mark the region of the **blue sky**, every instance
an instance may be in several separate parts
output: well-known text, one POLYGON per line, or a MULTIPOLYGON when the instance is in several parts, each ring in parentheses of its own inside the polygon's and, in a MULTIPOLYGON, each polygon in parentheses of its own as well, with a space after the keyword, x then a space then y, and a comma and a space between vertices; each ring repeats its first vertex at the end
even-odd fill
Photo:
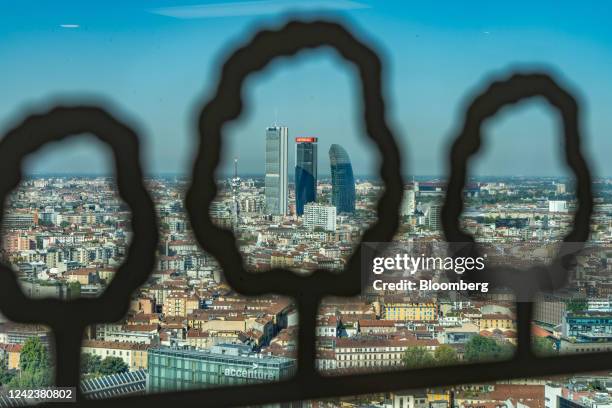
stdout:
MULTIPOLYGON (((172 1, 35 1, 3 2, 0 17, 0 73, 0 129, 4 132, 30 110, 41 111, 58 101, 73 103, 98 97, 112 104, 114 112, 135 126, 143 137, 143 157, 148 173, 188 171, 193 157, 196 103, 201 105, 216 84, 216 68, 225 55, 258 27, 276 27, 284 22, 287 11, 309 18, 322 8, 326 17, 342 19, 359 35, 384 54, 388 115, 405 157, 404 174, 445 174, 448 144, 456 132, 464 103, 490 78, 505 77, 511 69, 549 68, 583 103, 583 125, 586 149, 596 175, 612 176, 612 114, 612 32, 610 7, 604 2, 531 1, 499 2, 330 0, 322 1, 271 0, 234 2, 172 1)), ((328 174, 327 150, 332 143, 343 144, 351 156, 357 174, 374 173, 378 158, 363 134, 358 115, 360 104, 354 69, 341 61, 333 52, 323 50, 276 62, 247 82, 248 112, 225 129, 228 142, 225 154, 228 169, 234 156, 239 156, 242 173, 262 173, 264 128, 276 120, 290 128, 290 136, 316 136, 320 137, 319 173, 328 174)), ((509 175, 565 175, 557 137, 558 118, 539 101, 508 110, 484 127, 490 144, 471 165, 473 174, 509 175)), ((77 142, 55 146, 28 161, 29 170, 36 172, 93 172, 108 169, 107 156, 100 153, 92 139, 83 139, 77 142)))

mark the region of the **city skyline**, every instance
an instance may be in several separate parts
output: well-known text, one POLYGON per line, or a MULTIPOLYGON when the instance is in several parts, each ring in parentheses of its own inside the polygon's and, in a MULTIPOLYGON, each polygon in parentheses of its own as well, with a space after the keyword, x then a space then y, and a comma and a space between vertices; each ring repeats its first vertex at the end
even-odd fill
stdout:
MULTIPOLYGON (((26 177, 44 177, 51 176, 68 177, 72 176, 87 177, 114 177, 114 173, 97 169, 89 172, 71 171, 36 172, 31 170, 36 166, 35 161, 37 154, 27 156, 24 164, 26 177)), ((305 143, 313 143, 317 148, 321 140, 325 146, 325 141, 318 137, 310 136, 298 136, 294 138, 296 150, 294 155, 289 155, 289 135, 287 132, 286 151, 286 163, 287 167, 286 178, 288 182, 296 183, 295 172, 288 171, 290 167, 298 168, 298 145, 305 143)), ((573 174, 523 174, 515 172, 511 174, 468 174, 468 180, 474 180, 492 178, 546 178, 570 181, 574 179, 573 174)), ((91 136, 72 140, 73 145, 69 145, 60 152, 52 147, 46 146, 40 149, 53 156, 73 155, 78 153, 79 145, 86 143, 91 136)), ((226 171, 217 171, 216 177, 218 181, 235 176, 236 168, 236 162, 240 160, 238 156, 232 158, 230 168, 221 163, 219 168, 226 171)), ((162 172, 145 174, 145 177, 173 177, 190 178, 192 174, 189 169, 184 172, 162 172)), ((446 174, 401 174, 406 181, 412 178, 437 179, 444 180, 450 175, 446 174)), ((323 171, 319 171, 317 167, 314 171, 324 179, 332 179, 331 161, 327 161, 327 166, 323 166, 323 171)), ((378 180, 379 176, 375 171, 370 173, 354 173, 354 178, 366 179, 374 181, 378 180)), ((105 146, 100 144, 101 149, 99 150, 106 159, 102 168, 111 167, 112 158, 105 146)), ((265 178, 266 174, 265 170, 258 172, 239 172, 240 177, 265 178)), ((289 129, 289 127, 275 124, 264 128, 267 130, 276 128, 289 129)), ((594 180, 611 178, 605 176, 601 177, 595 176, 594 180)), ((338 144, 326 142, 331 147, 338 144)), ((94 161, 101 159, 94 157, 94 161)), ((95 144, 99 142, 94 140, 95 144)), ((264 155, 268 154, 267 150, 264 155)), ((318 157, 316 160, 318 165, 318 157)))
POLYGON ((612 64, 612 14, 601 3, 543 2, 410 2, 370 0, 186 0, 179 4, 166 0, 100 2, 25 0, 4 6, 0 19, 3 90, 0 94, 0 135, 32 111, 43 112, 48 104, 106 100, 115 116, 140 134, 144 195, 153 212, 149 265, 135 258, 142 242, 139 201, 118 193, 110 149, 90 137, 48 145, 24 160, 21 180, 5 198, 0 258, 26 298, 82 304, 107 301, 136 263, 148 272, 124 297, 122 314, 62 333, 58 324, 20 323, 18 313, 0 314, 0 407, 20 391, 46 389, 54 382, 72 386, 78 401, 172 392, 166 399, 178 401, 183 390, 213 389, 226 405, 262 404, 310 408, 344 407, 411 408, 612 408, 612 371, 600 368, 612 350, 612 179, 609 68, 612 64), (288 16, 310 19, 320 14, 340 21, 382 56, 385 119, 397 142, 403 160, 404 183, 391 193, 377 174, 383 157, 361 127, 363 112, 357 71, 330 49, 303 52, 277 61, 244 82, 242 116, 223 126, 223 146, 215 176, 215 195, 193 205, 192 165, 198 142, 197 112, 216 89, 218 63, 259 29, 280 27, 288 16), (564 166, 559 116, 539 99, 505 110, 482 125, 483 148, 470 161, 454 227, 475 241, 470 253, 451 243, 441 211, 448 202, 448 148, 462 125, 465 105, 488 83, 516 69, 554 70, 556 80, 579 98, 582 145, 593 176, 587 219, 580 218, 587 202, 564 166), (452 366, 457 375, 475 371, 473 378, 384 383, 394 370, 439 370, 442 377, 452 366), (396 215, 379 201, 388 194, 404 195, 396 215), (309 380, 333 381, 341 387, 328 395, 309 380), (342 296, 328 296, 324 286, 336 282, 342 296), (301 277, 310 275, 323 279, 310 289, 301 277), (79 343, 61 347, 61 340, 78 334, 79 343), (490 362, 509 371, 484 372, 490 362), (77 358, 61 363, 66 352, 77 358), (271 384, 293 378, 301 382, 271 384), (566 242, 577 234, 582 242, 566 242), (259 279, 259 289, 247 282, 259 279))
MULTIPOLYGON (((33 178, 45 178, 50 177, 69 178, 73 177, 78 178, 115 178, 114 173, 108 172, 104 173, 70 172, 42 172, 24 174, 24 179, 33 178)), ((468 176, 468 180, 509 179, 538 179, 574 181, 571 176, 541 175, 518 175, 514 174, 498 175, 488 175, 478 175, 468 176)), ((404 182, 409 183, 413 178, 417 179, 430 180, 436 179, 445 182, 448 175, 430 174, 403 174, 404 182)), ((164 178, 179 178, 185 180, 190 179, 191 173, 159 173, 145 174, 145 179, 164 178)), ((266 173, 247 173, 239 172, 240 178, 264 178, 266 173)), ((376 181, 378 175, 362 174, 354 174, 354 178, 376 181)), ((218 174, 215 178, 218 181, 222 181, 232 177, 234 173, 230 172, 218 174)), ((319 172, 320 179, 331 180, 331 173, 319 172)), ((594 181, 601 180, 611 180, 612 176, 605 177, 594 177, 594 181)), ((293 182, 295 178, 289 171, 288 179, 293 182)))
MULTIPOLYGON (((118 392, 160 392, 193 387, 245 384, 260 380, 275 381, 290 375, 295 366, 296 312, 289 299, 272 296, 254 299, 239 296, 225 285, 221 268, 194 242, 182 203, 185 181, 156 179, 148 182, 159 210, 162 245, 157 249, 159 261, 150 281, 136 292, 122 324, 97 325, 84 341, 81 349, 89 362, 82 379, 91 394, 100 391, 86 381, 103 373, 97 364, 109 365, 114 358, 114 368, 104 372, 105 380, 124 372, 133 378, 129 391, 117 385, 118 392), (281 365, 288 371, 253 368, 254 361, 281 365), (186 370, 179 362, 196 358, 199 366, 186 370)), ((317 316, 316 336, 335 340, 318 344, 316 365, 323 375, 345 375, 353 372, 415 367, 414 351, 425 357, 427 365, 442 362, 441 352, 449 354, 451 364, 471 363, 489 359, 505 359, 513 353, 517 342, 515 312, 505 296, 485 302, 467 297, 450 300, 430 288, 416 297, 400 288, 377 289, 374 284, 349 302, 324 301, 317 316)), ((110 282, 129 244, 129 216, 109 180, 48 178, 26 180, 8 202, 3 247, 28 296, 67 299, 99 296, 110 282)), ((340 271, 367 225, 376 218, 375 201, 383 187, 365 181, 356 186, 356 212, 350 216, 337 214, 336 207, 322 202, 306 204, 303 217, 296 217, 292 209, 287 217, 269 218, 263 211, 263 184, 236 176, 220 185, 220 193, 210 209, 215 223, 234 229, 246 264, 255 272, 281 267, 300 273, 322 268, 340 271), (233 220, 234 205, 240 206, 240 224, 233 220)), ((476 183, 466 187, 467 206, 460 220, 462 228, 484 241, 528 251, 508 255, 508 259, 535 260, 556 246, 571 226, 575 201, 571 196, 571 186, 559 181, 531 179, 476 183)), ((591 340, 612 325, 612 300, 606 290, 605 259, 609 259, 610 226, 609 219, 611 183, 601 183, 595 193, 599 202, 592 220, 592 248, 579 263, 596 267, 580 270, 567 292, 542 307, 535 306, 535 352, 550 355, 593 352, 612 343, 591 340), (586 295, 579 290, 588 282, 595 283, 586 295), (596 315, 597 327, 584 325, 596 315)), ((445 186, 436 179, 412 184, 402 209, 402 225, 394 240, 395 244, 443 243, 439 214, 445 186)), ((12 352, 5 364, 9 388, 17 386, 19 348, 34 336, 48 342, 45 329, 7 323, 0 326, 0 348, 12 352)), ((546 377, 538 386, 534 402, 541 401, 558 379, 546 377)), ((349 164, 350 156, 339 146, 331 147, 333 165, 349 164)), ((334 179, 320 190, 324 200, 334 196, 334 179)), ((383 275, 389 285, 395 284, 400 275, 383 275)), ((488 399, 486 390, 469 398, 488 399)), ((511 393, 522 391, 518 384, 511 393)))

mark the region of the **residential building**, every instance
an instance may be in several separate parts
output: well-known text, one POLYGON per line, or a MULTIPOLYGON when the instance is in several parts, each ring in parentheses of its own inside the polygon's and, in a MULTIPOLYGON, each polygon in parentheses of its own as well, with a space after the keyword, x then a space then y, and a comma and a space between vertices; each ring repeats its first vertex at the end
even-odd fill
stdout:
POLYGON ((336 231, 337 224, 336 221, 336 208, 337 207, 314 203, 307 203, 304 208, 304 213, 303 222, 305 227, 310 230, 321 229, 332 232, 336 231))
POLYGON ((383 308, 383 319, 387 320, 410 321, 433 321, 437 319, 438 311, 438 307, 436 303, 431 301, 423 302, 419 302, 399 300, 391 300, 384 303, 383 308))
POLYGON ((142 369, 147 369, 148 360, 147 353, 151 346, 147 344, 120 342, 96 340, 85 340, 82 345, 82 352, 98 356, 103 359, 107 357, 116 357, 121 358, 128 367, 130 371, 142 369))

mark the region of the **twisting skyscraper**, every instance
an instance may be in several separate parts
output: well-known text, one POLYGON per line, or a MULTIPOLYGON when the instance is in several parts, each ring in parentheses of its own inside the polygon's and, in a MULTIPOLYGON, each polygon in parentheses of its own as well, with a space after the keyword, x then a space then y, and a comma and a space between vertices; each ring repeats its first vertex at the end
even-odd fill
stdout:
POLYGON ((329 151, 330 162, 331 166, 332 188, 332 203, 336 208, 338 213, 355 213, 355 182, 351 163, 348 155, 344 148, 336 144, 332 144, 329 151))
POLYGON ((267 214, 278 215, 287 215, 288 189, 288 127, 273 126, 266 129, 265 195, 265 208, 267 214))
POLYGON ((296 143, 295 190, 296 212, 300 217, 304 212, 304 205, 310 202, 316 202, 317 174, 317 138, 313 137, 299 137, 295 139, 296 143))

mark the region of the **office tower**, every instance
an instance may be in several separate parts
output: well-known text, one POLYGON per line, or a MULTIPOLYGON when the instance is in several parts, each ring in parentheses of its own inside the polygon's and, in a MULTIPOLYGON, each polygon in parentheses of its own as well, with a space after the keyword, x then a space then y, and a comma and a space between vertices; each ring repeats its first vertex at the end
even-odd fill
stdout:
POLYGON ((416 204, 416 194, 414 190, 410 189, 404 191, 404 195, 402 204, 400 212, 402 216, 407 216, 415 214, 416 204))
POLYGON ((261 213, 263 209, 263 202, 258 195, 250 195, 245 197, 241 197, 240 202, 240 211, 244 213, 254 214, 261 213))
POLYGON ((312 230, 316 228, 320 228, 326 231, 336 231, 336 207, 332 206, 319 204, 311 202, 304 206, 304 214, 303 219, 304 225, 307 229, 312 230))
POLYGON ((340 145, 334 144, 330 147, 329 154, 331 167, 332 185, 332 203, 336 208, 338 213, 355 213, 355 182, 351 163, 347 152, 340 145))
POLYGON ((432 203, 426 207, 425 213, 426 225, 432 230, 441 230, 441 220, 440 216, 441 212, 441 205, 432 203))
POLYGON ((273 126, 266 129, 265 197, 266 201, 265 206, 267 214, 276 215, 287 215, 288 189, 288 127, 273 126))
POLYGON ((556 186, 556 193, 559 195, 565 194, 566 192, 566 185, 563 183, 557 183, 556 186))
POLYGON ((299 137, 295 139, 296 145, 295 189, 296 210, 296 214, 300 216, 304 214, 304 205, 310 202, 316 202, 317 172, 317 143, 318 139, 314 137, 299 137))

